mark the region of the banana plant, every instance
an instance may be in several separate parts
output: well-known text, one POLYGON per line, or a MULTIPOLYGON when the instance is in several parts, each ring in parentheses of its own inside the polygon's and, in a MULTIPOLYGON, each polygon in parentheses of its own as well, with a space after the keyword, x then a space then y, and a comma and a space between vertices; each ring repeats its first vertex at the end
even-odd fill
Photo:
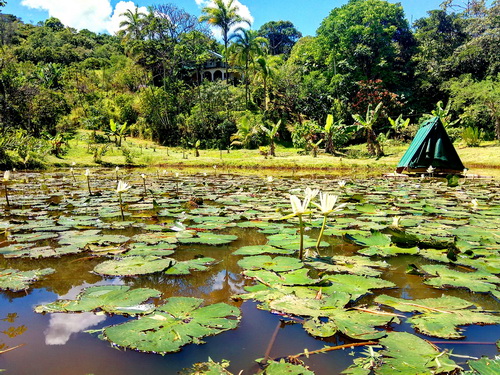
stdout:
POLYGON ((373 128, 380 114, 383 103, 381 101, 375 108, 373 111, 371 108, 371 104, 369 105, 364 119, 358 114, 351 115, 360 129, 363 129, 367 138, 367 145, 368 151, 371 155, 375 155, 378 157, 383 155, 383 151, 381 146, 377 139, 377 136, 373 128))
POLYGON ((281 120, 280 119, 277 123, 272 125, 270 129, 266 127, 267 126, 261 125, 262 132, 263 131, 268 139, 269 143, 269 155, 274 157, 276 156, 275 151, 275 144, 274 140, 277 135, 281 124, 281 120))
POLYGON ((122 140, 125 136, 128 130, 129 130, 128 126, 126 122, 121 125, 117 124, 113 119, 110 119, 110 129, 109 134, 114 136, 115 138, 115 143, 117 147, 121 147, 122 140))

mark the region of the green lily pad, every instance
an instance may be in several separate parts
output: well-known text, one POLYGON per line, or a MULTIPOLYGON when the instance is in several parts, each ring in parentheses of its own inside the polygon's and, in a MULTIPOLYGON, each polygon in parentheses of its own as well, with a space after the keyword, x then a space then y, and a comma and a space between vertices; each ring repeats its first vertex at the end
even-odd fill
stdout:
POLYGON ((430 276, 424 280, 425 284, 438 288, 454 287, 457 288, 465 288, 475 292, 482 292, 486 293, 495 291, 497 287, 496 284, 500 284, 500 278, 492 274, 480 271, 472 272, 462 272, 451 269, 444 265, 424 265, 420 267, 430 276))
POLYGON ((21 271, 13 269, 0 269, 0 289, 3 290, 19 291, 28 289, 29 285, 39 280, 40 277, 45 276, 51 274, 55 272, 55 270, 51 268, 47 268, 43 269, 38 269, 27 271, 21 271))
POLYGON ((447 296, 416 300, 407 300, 381 295, 376 298, 375 302, 393 307, 401 311, 410 312, 415 311, 421 313, 410 318, 408 320, 416 330, 426 335, 450 339, 456 339, 465 337, 460 332, 458 326, 474 324, 500 324, 500 317, 487 313, 479 309, 469 309, 473 304, 457 297, 447 296))
POLYGON ((233 252, 233 255, 252 255, 273 254, 293 254, 294 252, 293 250, 281 249, 272 246, 266 245, 255 245, 251 246, 244 246, 233 252))
POLYGON ((370 236, 352 235, 345 235, 346 239, 358 245, 363 246, 378 246, 382 247, 389 246, 391 242, 391 240, 389 236, 375 230, 370 236))
POLYGON ((255 279, 267 285, 315 285, 321 283, 322 279, 314 279, 308 276, 309 270, 304 268, 299 269, 287 272, 281 272, 277 273, 272 271, 264 270, 245 270, 243 273, 244 276, 255 279))
POLYGON ((202 299, 186 297, 170 297, 164 305, 158 306, 152 314, 146 315, 137 320, 133 320, 125 323, 105 328, 102 335, 115 345, 140 351, 164 354, 179 351, 182 346, 192 343, 199 344, 203 343, 202 338, 220 333, 237 327, 240 319, 240 312, 236 307, 223 303, 200 307, 203 302, 202 299))
POLYGON ((290 271, 298 269, 304 266, 303 262, 296 258, 280 256, 273 258, 267 255, 260 255, 256 256, 246 257, 238 261, 238 265, 244 269, 251 270, 258 270, 263 269, 271 271, 279 272, 290 271))
POLYGON ((198 232, 195 236, 188 238, 179 238, 179 242, 185 244, 194 244, 217 245, 221 245, 228 244, 239 238, 235 235, 231 235, 217 234, 205 232, 198 232))
POLYGON ((324 287, 325 293, 343 292, 351 295, 353 300, 356 300, 362 296, 367 294, 371 294, 371 290, 374 289, 393 288, 396 286, 394 283, 378 278, 355 275, 342 275, 325 275, 322 280, 332 282, 332 286, 324 287))
POLYGON ((164 258, 152 256, 127 256, 121 258, 105 261, 94 267, 94 272, 102 275, 115 276, 128 276, 150 274, 162 271, 174 265, 177 262, 171 258, 164 258))
POLYGON ((305 367, 301 365, 293 364, 282 361, 278 362, 272 361, 265 369, 262 373, 264 375, 314 375, 314 373, 305 367))
POLYGON ((224 360, 220 363, 214 362, 209 358, 209 362, 195 363, 192 367, 187 369, 183 369, 178 375, 234 375, 225 369, 229 366, 229 362, 224 360))
POLYGON ((469 375, 496 375, 500 373, 500 358, 491 359, 486 357, 482 357, 482 358, 475 360, 468 361, 467 363, 472 370, 472 371, 463 373, 469 375))
POLYGON ((313 261, 308 261, 305 263, 316 269, 321 270, 326 272, 347 273, 355 275, 368 276, 379 276, 382 272, 373 268, 388 268, 389 264, 383 261, 374 261, 367 257, 359 256, 335 256, 331 257, 314 258, 313 261))
POLYGON ((73 312, 91 312, 102 311, 111 314, 117 314, 136 315, 151 313, 156 307, 152 304, 145 304, 143 303, 151 298, 157 298, 161 296, 161 292, 153 289, 145 288, 132 289, 128 286, 108 285, 110 286, 96 286, 87 288, 78 295, 75 300, 58 300, 52 303, 41 305, 35 307, 35 312, 40 313, 73 312))
POLYGON ((184 261, 177 261, 174 265, 163 272, 168 275, 187 275, 191 273, 191 271, 206 271, 208 268, 218 262, 214 259, 209 257, 205 257, 184 261))

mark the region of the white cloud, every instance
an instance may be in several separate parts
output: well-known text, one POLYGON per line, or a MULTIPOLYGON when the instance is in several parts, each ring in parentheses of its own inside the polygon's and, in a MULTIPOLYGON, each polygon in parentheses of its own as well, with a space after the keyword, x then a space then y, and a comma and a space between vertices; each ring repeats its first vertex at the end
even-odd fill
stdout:
MULTIPOLYGON (((21 4, 26 7, 48 11, 50 17, 58 18, 64 25, 79 29, 88 29, 95 32, 108 32, 112 35, 119 30, 119 24, 123 13, 128 9, 135 10, 135 4, 131 1, 119 1, 113 11, 110 0, 74 0, 70 1, 66 0, 22 0, 21 4)), ((140 12, 147 13, 146 7, 140 7, 140 12)))
MULTIPOLYGON (((243 4, 238 0, 234 0, 233 5, 238 7, 238 14, 243 18, 249 20, 251 25, 253 23, 254 19, 250 11, 247 6, 243 4)), ((214 0, 195 0, 196 4, 198 5, 200 9, 204 7, 214 7, 214 0)), ((217 28, 212 27, 212 32, 216 38, 221 39, 222 37, 221 30, 217 28)), ((249 26, 245 23, 240 23, 242 24, 237 24, 231 28, 230 32, 234 30, 239 27, 243 27, 247 28, 249 26)), ((225 0, 226 3, 229 0, 225 0)))

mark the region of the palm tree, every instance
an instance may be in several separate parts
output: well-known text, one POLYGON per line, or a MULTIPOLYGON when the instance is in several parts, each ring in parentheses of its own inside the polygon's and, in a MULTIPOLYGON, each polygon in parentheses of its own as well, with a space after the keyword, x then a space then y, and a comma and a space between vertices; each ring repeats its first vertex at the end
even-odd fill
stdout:
POLYGON ((249 90, 249 86, 250 82, 249 77, 249 69, 250 63, 253 63, 255 57, 263 54, 264 53, 268 43, 267 39, 258 36, 258 32, 254 30, 251 30, 240 27, 235 30, 229 39, 234 39, 234 42, 229 49, 230 49, 232 59, 231 60, 233 64, 240 65, 244 65, 244 73, 245 91, 246 105, 248 110, 250 97, 249 90))
POLYGON ((140 12, 138 7, 136 6, 134 10, 126 9, 128 10, 120 15, 126 18, 119 24, 121 31, 124 35, 129 37, 131 39, 137 40, 141 39, 143 27, 144 27, 144 22, 147 15, 144 13, 140 12))
POLYGON ((371 104, 369 105, 364 119, 358 114, 351 115, 356 122, 360 128, 364 129, 366 134, 367 140, 367 144, 368 152, 372 155, 383 156, 383 151, 377 139, 376 132, 372 129, 377 120, 379 116, 383 103, 381 101, 374 110, 371 110, 371 104))
POLYGON ((258 70, 257 68, 256 74, 261 76, 263 82, 264 96, 265 110, 267 111, 269 106, 268 83, 268 79, 273 76, 273 71, 271 67, 270 60, 265 56, 261 56, 256 59, 257 66, 258 70))
POLYGON ((224 44, 226 71, 226 83, 228 80, 228 56, 227 52, 229 39, 228 36, 229 30, 235 25, 242 22, 250 25, 249 21, 238 14, 237 13, 239 9, 238 6, 233 4, 233 0, 214 0, 215 7, 204 7, 202 10, 203 15, 199 17, 200 22, 206 22, 221 29, 224 44))

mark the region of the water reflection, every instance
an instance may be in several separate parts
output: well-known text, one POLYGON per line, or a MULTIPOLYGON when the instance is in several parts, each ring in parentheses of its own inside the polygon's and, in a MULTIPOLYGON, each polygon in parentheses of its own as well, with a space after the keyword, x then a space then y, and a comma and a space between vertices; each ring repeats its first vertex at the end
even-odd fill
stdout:
POLYGON ((81 313, 75 314, 55 313, 50 316, 49 328, 44 332, 46 345, 62 345, 66 344, 72 334, 80 332, 88 328, 96 325, 102 322, 106 319, 106 315, 97 315, 93 313, 81 313))

